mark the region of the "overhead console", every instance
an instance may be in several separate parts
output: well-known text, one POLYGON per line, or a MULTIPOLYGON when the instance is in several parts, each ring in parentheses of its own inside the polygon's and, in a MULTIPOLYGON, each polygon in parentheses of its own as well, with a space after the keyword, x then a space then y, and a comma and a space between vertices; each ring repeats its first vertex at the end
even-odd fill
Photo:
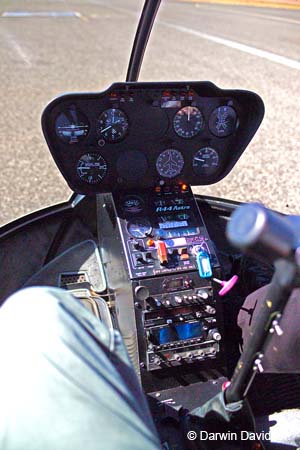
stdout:
POLYGON ((263 117, 264 111, 263 103, 259 96, 251 92, 238 90, 223 90, 208 82, 137 83, 115 83, 105 91, 100 93, 84 93, 66 94, 55 99, 46 108, 42 117, 42 127, 49 148, 58 167, 71 189, 78 193, 87 194, 110 192, 122 189, 146 188, 161 185, 187 184, 192 185, 206 185, 218 182, 229 173, 254 135, 263 117))

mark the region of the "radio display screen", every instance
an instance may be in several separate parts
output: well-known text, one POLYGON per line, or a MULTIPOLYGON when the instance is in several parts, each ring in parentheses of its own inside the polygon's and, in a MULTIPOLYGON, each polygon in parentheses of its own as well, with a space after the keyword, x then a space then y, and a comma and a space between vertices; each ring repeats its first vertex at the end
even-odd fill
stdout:
POLYGON ((169 290, 174 290, 179 289, 183 287, 184 279, 182 278, 177 278, 175 279, 171 279, 170 281, 166 282, 167 288, 169 290))
POLYGON ((155 234, 160 238, 169 239, 186 236, 190 236, 197 235, 198 233, 198 228, 196 227, 182 227, 184 228, 164 229, 159 229, 155 230, 155 234))
POLYGON ((175 228, 186 227, 188 226, 188 222, 185 220, 181 220, 183 221, 171 221, 161 222, 158 224, 160 229, 171 229, 175 228))
POLYGON ((194 338, 201 337, 203 333, 202 325, 201 322, 190 322, 192 323, 187 323, 158 328, 151 329, 151 334, 157 344, 157 345, 161 345, 176 341, 186 340, 194 338))

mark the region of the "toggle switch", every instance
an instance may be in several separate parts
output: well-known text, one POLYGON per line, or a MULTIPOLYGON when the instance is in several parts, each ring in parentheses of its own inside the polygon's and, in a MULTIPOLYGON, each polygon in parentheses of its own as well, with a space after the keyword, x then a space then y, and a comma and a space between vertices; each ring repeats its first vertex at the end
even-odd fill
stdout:
POLYGON ((135 250, 143 250, 143 247, 139 241, 133 241, 133 246, 135 250))
POLYGON ((164 265, 168 263, 168 255, 167 248, 165 242, 161 241, 157 241, 156 245, 157 251, 157 255, 161 265, 164 265))

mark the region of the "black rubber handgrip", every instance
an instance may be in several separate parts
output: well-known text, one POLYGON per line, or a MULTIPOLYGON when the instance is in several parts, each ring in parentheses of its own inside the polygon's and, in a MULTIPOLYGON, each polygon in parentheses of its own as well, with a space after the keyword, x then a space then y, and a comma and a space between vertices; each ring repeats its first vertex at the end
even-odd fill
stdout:
POLYGON ((227 237, 231 244, 245 252, 254 256, 261 256, 273 262, 277 259, 281 258, 289 260, 294 260, 294 252, 297 246, 297 240, 295 231, 295 227, 286 217, 271 211, 259 204, 246 204, 236 209, 232 215, 226 231, 227 237))

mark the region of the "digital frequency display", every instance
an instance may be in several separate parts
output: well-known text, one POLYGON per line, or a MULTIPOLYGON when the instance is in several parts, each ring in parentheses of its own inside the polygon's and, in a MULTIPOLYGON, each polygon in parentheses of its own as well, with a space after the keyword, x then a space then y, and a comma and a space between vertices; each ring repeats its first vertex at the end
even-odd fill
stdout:
POLYGON ((199 230, 195 227, 182 227, 184 228, 164 229, 157 229, 155 233, 156 233, 158 237, 166 239, 186 236, 190 236, 197 235, 199 230))
POLYGON ((157 345, 161 345, 169 343, 169 342, 185 340, 200 337, 202 336, 203 331, 201 322, 192 322, 188 323, 175 325, 154 329, 151 330, 151 334, 157 344, 157 345))
POLYGON ((181 221, 170 221, 162 222, 158 224, 160 229, 166 229, 177 228, 184 227, 188 226, 188 222, 185 220, 181 221))

